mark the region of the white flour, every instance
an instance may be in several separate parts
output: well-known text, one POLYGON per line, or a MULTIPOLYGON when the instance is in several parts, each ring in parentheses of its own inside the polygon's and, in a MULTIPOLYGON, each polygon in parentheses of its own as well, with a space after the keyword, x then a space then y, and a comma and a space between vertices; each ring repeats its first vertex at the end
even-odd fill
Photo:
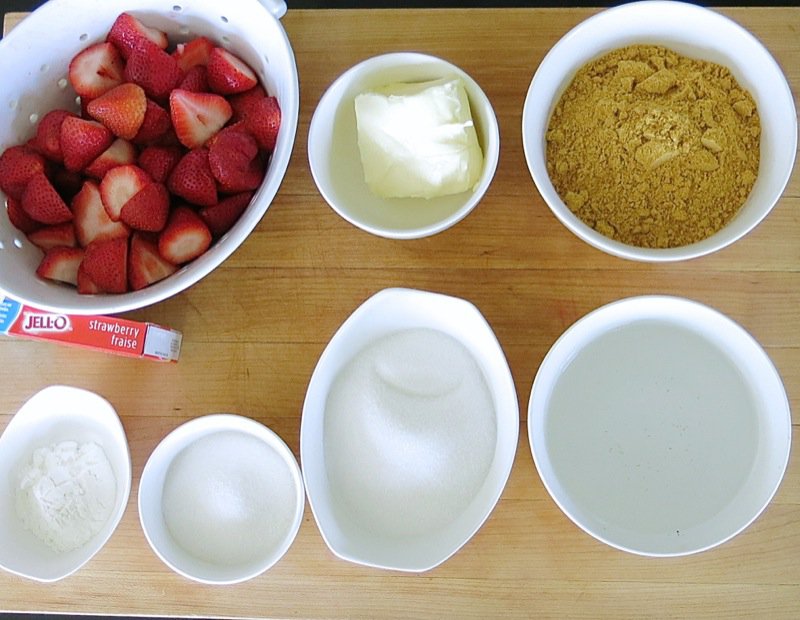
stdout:
POLYGON ((63 441, 52 445, 35 450, 31 461, 20 470, 16 499, 16 510, 25 527, 55 551, 64 552, 78 548, 100 531, 110 516, 115 504, 116 480, 108 459, 100 446, 92 442, 78 444, 74 441, 63 441))

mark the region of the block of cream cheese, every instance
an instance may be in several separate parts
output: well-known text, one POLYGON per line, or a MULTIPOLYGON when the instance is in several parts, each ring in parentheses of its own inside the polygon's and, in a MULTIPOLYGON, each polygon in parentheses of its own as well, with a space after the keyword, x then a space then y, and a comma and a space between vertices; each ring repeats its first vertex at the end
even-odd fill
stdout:
POLYGON ((430 198, 458 193, 473 189, 479 181, 483 160, 466 93, 459 78, 419 83, 392 84, 357 96, 355 100, 358 140, 365 181, 372 192, 381 197, 388 198, 419 197, 430 198))

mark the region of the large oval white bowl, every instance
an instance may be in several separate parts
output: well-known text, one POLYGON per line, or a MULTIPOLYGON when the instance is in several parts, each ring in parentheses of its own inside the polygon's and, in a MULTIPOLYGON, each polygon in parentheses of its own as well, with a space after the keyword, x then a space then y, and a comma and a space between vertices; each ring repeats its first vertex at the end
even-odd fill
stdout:
POLYGON ((309 503, 326 544, 339 558, 372 567, 414 572, 426 571, 442 563, 464 546, 490 515, 502 493, 513 464, 519 434, 519 412, 514 383, 503 352, 489 325, 474 305, 464 300, 435 293, 406 289, 386 289, 369 298, 339 328, 324 351, 311 377, 304 404, 301 428, 301 460, 309 503), (324 433, 326 401, 332 384, 342 368, 365 346, 390 333, 413 328, 427 328, 441 331, 462 343, 472 355, 483 373, 494 401, 497 429, 494 457, 484 483, 467 507, 450 525, 439 531, 392 539, 379 533, 371 532, 339 518, 333 507, 337 500, 326 471, 324 433))
POLYGON ((618 549, 647 556, 678 556, 704 551, 725 542, 746 528, 767 506, 779 486, 787 465, 791 439, 791 419, 788 400, 778 373, 764 350, 743 328, 714 309, 677 297, 648 296, 625 299, 605 306, 583 317, 562 335, 547 354, 534 379, 528 410, 528 436, 534 460, 544 485, 561 510, 585 532, 618 549))

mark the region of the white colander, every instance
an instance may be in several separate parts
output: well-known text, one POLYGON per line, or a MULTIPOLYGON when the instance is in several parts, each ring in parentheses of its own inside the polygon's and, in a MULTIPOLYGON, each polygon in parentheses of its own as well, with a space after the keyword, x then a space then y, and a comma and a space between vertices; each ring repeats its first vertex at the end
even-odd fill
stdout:
MULTIPOLYGON (((4 82, 0 102, 0 151, 25 141, 34 135, 37 121, 48 111, 57 108, 77 109, 74 92, 66 79, 69 61, 77 52, 95 42, 103 40, 120 11, 128 11, 148 25, 166 31, 172 42, 185 41, 196 36, 206 36, 240 56, 255 70, 267 91, 277 97, 282 113, 281 128, 266 176, 248 208, 234 227, 204 254, 168 278, 142 290, 118 295, 79 295, 73 287, 41 280, 34 274, 42 254, 8 219, 5 207, 0 210, 0 292, 41 309, 76 314, 113 314, 147 306, 172 296, 194 284, 223 262, 245 239, 260 221, 278 191, 289 162, 297 128, 299 103, 298 74, 291 45, 279 19, 287 10, 283 0, 237 0, 230 2, 215 0, 128 0, 122 3, 103 0, 50 0, 26 18, 0 42, 0 74, 4 82)), ((0 205, 5 206, 5 195, 0 191, 0 205)))

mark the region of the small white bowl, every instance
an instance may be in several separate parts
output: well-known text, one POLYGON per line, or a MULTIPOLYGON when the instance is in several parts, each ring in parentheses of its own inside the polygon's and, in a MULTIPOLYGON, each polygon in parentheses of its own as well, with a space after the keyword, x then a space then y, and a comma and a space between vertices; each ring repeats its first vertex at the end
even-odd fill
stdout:
POLYGON ((426 571, 444 562, 466 544, 490 515, 501 495, 511 470, 516 450, 519 431, 519 411, 514 384, 505 356, 491 328, 475 306, 464 300, 435 293, 406 289, 385 289, 368 299, 341 325, 322 354, 311 377, 303 408, 301 431, 301 461, 310 506, 325 542, 335 555, 345 560, 372 567, 412 572, 426 571), (327 399, 333 383, 344 366, 364 347, 391 333, 413 328, 428 328, 441 331, 463 344, 475 359, 485 378, 494 403, 496 423, 496 438, 494 456, 484 482, 462 513, 449 524, 435 531, 423 531, 415 535, 389 536, 379 528, 369 530, 361 524, 347 520, 336 507, 341 498, 328 476, 324 426, 327 399))
POLYGON ((581 23, 566 34, 547 54, 536 71, 527 93, 522 116, 522 138, 528 168, 541 195, 555 216, 580 239, 609 254, 632 260, 655 262, 679 261, 712 253, 733 243, 748 233, 765 218, 779 199, 792 172, 797 146, 797 120, 792 93, 780 67, 761 43, 751 34, 733 21, 714 11, 687 3, 656 0, 630 3, 600 12, 581 23), (686 246, 663 249, 642 248, 621 243, 604 236, 580 220, 562 201, 549 178, 546 165, 546 133, 551 113, 578 70, 591 60, 615 49, 634 44, 652 44, 665 46, 686 56, 714 62, 729 68, 735 78, 755 98, 762 126, 760 167, 756 185, 736 216, 720 231, 708 238, 686 246))
POLYGON ((321 195, 341 217, 363 230, 379 236, 397 239, 419 238, 436 234, 454 225, 468 215, 480 201, 490 185, 498 163, 500 141, 498 124, 490 101, 477 83, 461 69, 443 59, 419 53, 403 52, 379 55, 360 62, 336 79, 323 95, 313 115, 309 129, 308 154, 311 172, 321 195), (396 82, 421 82, 450 77, 460 77, 466 90, 484 160, 482 173, 478 185, 473 191, 429 199, 419 198, 385 199, 374 195, 365 183, 358 144, 354 101, 358 94, 396 82))
MULTIPOLYGON (((206 584, 234 584, 254 578, 276 564, 289 549, 297 534, 303 517, 305 497, 301 473, 293 453, 278 435, 257 421, 234 414, 214 414, 196 418, 176 428, 161 441, 149 458, 142 473, 138 498, 139 517, 146 539, 157 556, 175 572, 189 579, 206 584), (164 491, 173 465, 178 457, 199 440, 221 433, 237 433, 260 441, 277 460, 264 466, 263 474, 267 475, 279 461, 286 469, 292 489, 291 505, 283 507, 292 514, 290 521, 275 523, 264 521, 262 532, 248 532, 247 536, 252 537, 269 530, 270 546, 261 550, 261 555, 244 561, 216 562, 193 555, 174 537, 165 518, 164 491)), ((255 478, 247 480, 232 474, 228 480, 220 480, 217 488, 225 497, 216 499, 191 497, 186 511, 200 511, 208 507, 205 501, 228 503, 228 508, 222 508, 221 512, 230 527, 239 527, 242 522, 250 522, 252 515, 237 514, 238 501, 250 501, 255 490, 255 478)), ((198 527, 209 532, 220 531, 222 523, 201 523, 198 527)), ((208 458, 226 462, 229 455, 210 452, 208 458)), ((234 463, 232 471, 240 466, 234 463)), ((268 511, 274 515, 271 505, 268 511)))
POLYGON ((574 323, 556 342, 546 356, 533 383, 528 412, 528 434, 533 457, 543 483, 561 510, 580 528, 611 547, 646 556, 680 556, 700 552, 722 544, 746 528, 765 509, 778 488, 787 466, 791 439, 791 418, 788 400, 779 375, 766 353, 743 328, 717 311, 693 301, 675 297, 649 296, 626 299, 603 306, 574 323))
POLYGON ((0 439, 0 468, 2 483, 0 487, 0 567, 12 573, 41 582, 53 582, 68 576, 80 569, 104 546, 117 527, 127 506, 131 485, 131 460, 125 432, 115 410, 108 401, 93 393, 82 389, 65 386, 51 386, 42 390, 29 399, 14 416, 0 439), (34 450, 63 441, 94 442, 102 448, 115 474, 116 484, 115 505, 104 527, 86 543, 72 551, 56 552, 23 526, 15 508, 16 486, 19 468, 30 462, 34 450))

